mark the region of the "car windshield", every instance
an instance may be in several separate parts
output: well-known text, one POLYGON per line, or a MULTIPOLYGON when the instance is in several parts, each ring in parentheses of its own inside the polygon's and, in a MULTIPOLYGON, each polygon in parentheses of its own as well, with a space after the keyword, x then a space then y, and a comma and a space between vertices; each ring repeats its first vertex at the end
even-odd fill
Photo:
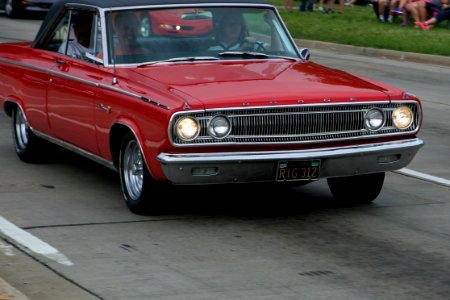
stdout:
POLYGON ((164 62, 197 61, 206 61, 230 59, 243 59, 298 58, 297 49, 288 35, 274 10, 268 8, 228 7, 191 7, 189 8, 148 9, 141 9, 113 11, 107 13, 108 50, 106 54, 108 64, 136 64, 143 65, 164 62))

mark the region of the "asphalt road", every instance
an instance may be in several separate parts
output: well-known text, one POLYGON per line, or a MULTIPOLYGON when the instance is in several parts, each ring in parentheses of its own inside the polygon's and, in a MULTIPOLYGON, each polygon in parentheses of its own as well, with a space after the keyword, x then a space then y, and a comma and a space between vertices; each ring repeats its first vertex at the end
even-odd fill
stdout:
MULTIPOLYGON (((340 207, 334 201, 324 181, 289 190, 255 189, 234 186, 223 188, 202 187, 174 190, 171 196, 176 198, 161 215, 144 217, 134 215, 127 210, 122 198, 117 174, 94 163, 66 152, 51 164, 34 165, 21 163, 14 153, 8 117, 0 113, 0 258, 0 297, 3 282, 19 291, 10 295, 36 300, 135 299, 176 300, 180 299, 209 300, 354 299, 448 299, 450 291, 450 196, 448 183, 450 179, 450 126, 449 122, 450 106, 448 82, 450 71, 448 67, 322 50, 312 49, 312 60, 405 88, 423 99, 425 114, 420 136, 426 143, 408 169, 418 172, 418 176, 408 176, 395 172, 388 173, 384 187, 378 199, 372 204, 353 207, 340 207), (15 241, 22 234, 27 246, 15 241), (14 234, 5 234, 6 227, 14 234)), ((34 35, 36 20, 10 21, 0 17, 0 40, 24 39, 34 35), (13 29, 20 25, 20 32, 13 29)))

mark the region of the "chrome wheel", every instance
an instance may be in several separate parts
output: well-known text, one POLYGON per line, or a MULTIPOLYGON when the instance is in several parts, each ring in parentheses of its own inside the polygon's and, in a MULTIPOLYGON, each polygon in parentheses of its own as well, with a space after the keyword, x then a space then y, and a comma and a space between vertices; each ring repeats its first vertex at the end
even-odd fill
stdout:
POLYGON ((119 169, 122 192, 125 199, 126 204, 130 211, 137 214, 142 214, 155 213, 158 206, 157 196, 159 188, 149 171, 139 143, 137 139, 132 132, 128 132, 123 138, 121 144, 119 158, 119 169))
POLYGON ((30 127, 24 112, 20 106, 16 106, 12 111, 11 125, 13 138, 16 152, 21 160, 29 163, 44 162, 50 160, 54 160, 57 153, 56 149, 60 149, 55 145, 50 143, 37 136, 30 127))
POLYGON ((15 118, 14 123, 14 130, 16 141, 16 146, 18 151, 23 151, 27 148, 28 144, 29 136, 29 126, 25 118, 23 111, 19 108, 18 108, 14 117, 15 118))
POLYGON ((123 178, 125 187, 130 198, 134 200, 139 199, 142 193, 144 180, 144 165, 142 155, 138 143, 134 140, 130 140, 126 146, 124 150, 123 157, 123 178))

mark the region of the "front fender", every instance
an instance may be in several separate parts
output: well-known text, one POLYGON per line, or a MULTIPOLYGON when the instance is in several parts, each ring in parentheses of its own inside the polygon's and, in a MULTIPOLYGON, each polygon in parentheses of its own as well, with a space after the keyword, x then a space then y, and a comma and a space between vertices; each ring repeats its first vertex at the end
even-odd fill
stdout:
POLYGON ((126 118, 121 118, 112 126, 110 134, 110 147, 113 158, 113 162, 116 169, 120 168, 119 167, 119 163, 120 149, 122 145, 122 140, 126 133, 131 131, 136 138, 144 158, 145 163, 149 172, 155 180, 163 181, 166 180, 162 170, 159 163, 157 162, 156 157, 158 155, 157 150, 150 147, 141 128, 133 120, 126 118))

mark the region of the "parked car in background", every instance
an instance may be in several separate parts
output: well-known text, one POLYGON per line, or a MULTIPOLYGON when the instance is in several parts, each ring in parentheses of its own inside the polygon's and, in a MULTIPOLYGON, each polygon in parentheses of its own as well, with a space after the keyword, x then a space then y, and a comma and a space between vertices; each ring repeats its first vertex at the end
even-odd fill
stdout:
POLYGON ((424 142, 417 137, 422 121, 421 100, 408 92, 384 83, 320 65, 311 61, 309 49, 297 48, 275 7, 258 0, 233 1, 229 0, 172 1, 117 0, 111 3, 103 0, 63 1, 55 2, 48 13, 34 41, 17 43, 0 44, 0 106, 10 116, 16 153, 23 162, 41 161, 62 147, 87 157, 118 172, 125 201, 131 211, 138 214, 147 214, 166 198, 157 192, 175 185, 200 185, 246 183, 272 183, 283 187, 285 183, 299 185, 326 179, 331 192, 339 202, 366 203, 375 200, 382 188, 386 172, 403 168, 411 162, 424 142), (140 16, 157 17, 149 24, 160 29, 142 30, 142 20, 140 16), (193 18, 190 30, 169 33, 166 29, 187 26, 188 18, 193 18))
POLYGON ((141 17, 141 31, 143 36, 156 35, 164 36, 168 35, 175 36, 199 36, 211 33, 212 27, 212 16, 210 11, 205 11, 201 9, 194 8, 190 9, 176 9, 168 10, 150 11, 141 17))
POLYGON ((6 15, 11 18, 17 18, 31 15, 36 16, 38 15, 45 16, 51 6, 56 0, 29 0, 25 1, 21 0, 0 0, 0 9, 5 10, 6 15))

